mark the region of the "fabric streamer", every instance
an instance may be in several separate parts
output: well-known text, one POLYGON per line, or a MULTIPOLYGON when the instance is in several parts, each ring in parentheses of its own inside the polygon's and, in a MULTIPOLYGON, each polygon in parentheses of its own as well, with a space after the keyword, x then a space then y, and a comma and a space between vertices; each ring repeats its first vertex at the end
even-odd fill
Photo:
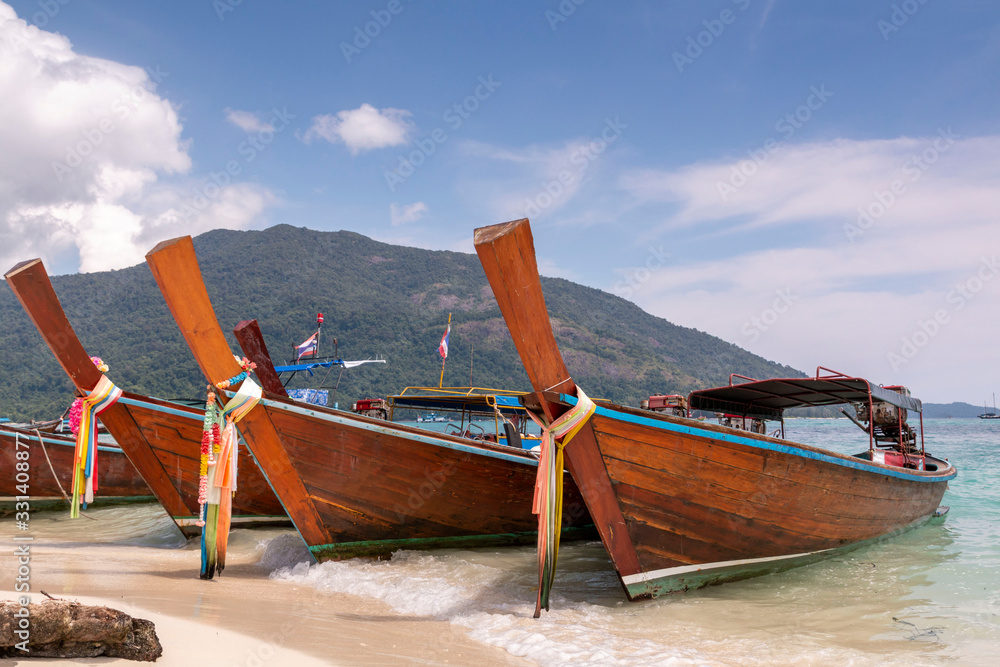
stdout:
POLYGON ((81 399, 80 426, 78 430, 74 460, 73 483, 73 496, 71 506, 71 518, 78 518, 81 502, 85 509, 88 502, 93 502, 94 494, 98 489, 98 458, 97 417, 117 402, 124 392, 115 386, 106 376, 102 375, 98 383, 88 395, 81 399))
POLYGON ((209 388, 202 444, 202 462, 199 499, 201 506, 199 523, 203 525, 202 538, 202 561, 201 578, 209 580, 224 569, 232 511, 232 498, 237 489, 238 467, 238 435, 235 425, 255 406, 262 396, 262 388, 249 378, 243 378, 241 387, 220 412, 216 405, 216 396, 213 386, 209 388))
MULTIPOLYGON (((76 398, 70 408, 68 418, 70 430, 75 437, 79 431, 82 415, 83 406, 81 398, 76 398)), ((109 369, 108 365, 99 357, 89 357, 101 373, 106 373, 109 369)))
POLYGON ((214 488, 213 482, 216 464, 216 457, 219 452, 221 437, 215 388, 208 384, 202 439, 200 451, 199 490, 199 519, 196 524, 202 526, 201 555, 201 578, 210 580, 214 575, 216 560, 216 545, 215 532, 218 502, 215 493, 210 493, 214 488))
POLYGON ((577 404, 550 424, 543 418, 528 410, 529 415, 542 429, 539 463, 533 499, 533 513, 538 514, 538 540, 537 544, 539 575, 539 586, 534 617, 539 618, 541 609, 549 610, 549 595, 554 579, 560 539, 562 514, 564 463, 564 448, 587 422, 596 410, 596 404, 577 386, 577 404))

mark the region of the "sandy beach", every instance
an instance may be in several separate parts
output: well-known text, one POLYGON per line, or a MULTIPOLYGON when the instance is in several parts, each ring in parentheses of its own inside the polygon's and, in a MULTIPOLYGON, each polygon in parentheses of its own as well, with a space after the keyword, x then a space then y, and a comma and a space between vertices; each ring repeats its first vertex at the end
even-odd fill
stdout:
MULTIPOLYGON (((237 531, 224 576, 208 582, 198 579, 199 553, 192 544, 173 549, 103 543, 70 544, 56 536, 52 529, 56 522, 34 541, 31 564, 32 600, 37 603, 45 599, 40 589, 57 598, 74 599, 86 604, 102 604, 154 621, 164 652, 156 664, 169 665, 219 664, 224 665, 343 665, 438 664, 531 665, 498 649, 475 642, 446 622, 418 616, 399 615, 379 601, 343 594, 328 593, 267 578, 270 571, 259 562, 263 552, 254 546, 258 540, 280 535, 283 531, 237 531)), ((5 550, 0 559, 0 571, 11 573, 17 569, 12 550, 5 550)), ((124 660, 102 658, 76 660, 76 664, 136 664, 124 660)), ((31 659, 23 664, 67 664, 66 660, 31 659)), ((14 597, 12 575, 0 594, 9 599, 14 597)), ((75 530, 85 530, 91 526, 76 522, 75 530)), ((33 526, 45 526, 35 518, 33 526)))

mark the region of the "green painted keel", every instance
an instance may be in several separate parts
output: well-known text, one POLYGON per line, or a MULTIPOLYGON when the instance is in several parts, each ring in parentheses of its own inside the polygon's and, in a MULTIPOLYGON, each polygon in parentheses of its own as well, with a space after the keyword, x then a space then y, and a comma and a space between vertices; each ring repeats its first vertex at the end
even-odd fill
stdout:
MULTIPOLYGON (((156 497, 151 496, 96 496, 92 502, 88 503, 88 508, 147 503, 157 503, 156 497)), ((70 503, 67 499, 60 497, 31 497, 29 502, 32 511, 51 511, 68 510, 70 503)), ((16 498, 11 496, 0 497, 0 517, 12 515, 16 507, 16 498)))
MULTIPOLYGON (((309 548, 316 561, 339 560, 365 556, 372 557, 390 556, 394 552, 401 549, 414 550, 497 547, 529 545, 537 543, 537 530, 524 532, 500 534, 400 539, 346 542, 311 546, 309 548)), ((560 541, 589 540, 598 540, 599 536, 595 527, 590 526, 563 528, 560 541)))

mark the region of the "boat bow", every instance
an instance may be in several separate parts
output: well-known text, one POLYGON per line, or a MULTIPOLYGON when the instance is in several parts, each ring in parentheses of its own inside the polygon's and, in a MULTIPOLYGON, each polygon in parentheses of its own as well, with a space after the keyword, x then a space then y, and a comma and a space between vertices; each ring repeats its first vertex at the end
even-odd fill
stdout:
MULTIPOLYGON (((576 386, 559 351, 550 322, 538 271, 532 235, 528 219, 522 219, 475 230, 474 244, 481 262, 537 397, 538 404, 550 424, 569 408, 564 404, 552 401, 550 391, 575 395, 576 386)), ((587 423, 566 447, 567 467, 579 487, 604 544, 618 572, 627 575, 638 573, 641 569, 636 551, 628 535, 625 519, 615 499, 610 479, 595 438, 592 425, 587 423)))

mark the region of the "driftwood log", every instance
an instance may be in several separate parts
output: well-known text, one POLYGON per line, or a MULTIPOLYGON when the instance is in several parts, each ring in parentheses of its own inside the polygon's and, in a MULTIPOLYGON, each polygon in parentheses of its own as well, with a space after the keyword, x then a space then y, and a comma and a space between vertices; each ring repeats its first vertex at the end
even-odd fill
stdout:
POLYGON ((122 612, 102 606, 89 606, 62 600, 49 600, 27 606, 29 617, 27 653, 18 648, 25 635, 17 633, 23 626, 17 616, 23 608, 16 601, 0 601, 0 658, 56 657, 60 658, 93 657, 101 656, 153 662, 163 653, 152 621, 134 618, 122 612))

